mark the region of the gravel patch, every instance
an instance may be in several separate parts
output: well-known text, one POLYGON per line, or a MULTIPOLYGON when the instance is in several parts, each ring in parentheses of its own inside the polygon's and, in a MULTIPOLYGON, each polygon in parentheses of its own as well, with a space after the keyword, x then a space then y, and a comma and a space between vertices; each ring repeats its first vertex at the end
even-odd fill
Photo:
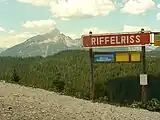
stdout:
POLYGON ((0 82, 0 120, 159 120, 160 118, 160 113, 155 112, 151 112, 146 110, 131 108, 121 107, 117 107, 112 105, 99 103, 92 103, 92 102, 79 99, 67 96, 61 95, 58 94, 53 92, 47 91, 40 89, 21 86, 8 83, 0 82))

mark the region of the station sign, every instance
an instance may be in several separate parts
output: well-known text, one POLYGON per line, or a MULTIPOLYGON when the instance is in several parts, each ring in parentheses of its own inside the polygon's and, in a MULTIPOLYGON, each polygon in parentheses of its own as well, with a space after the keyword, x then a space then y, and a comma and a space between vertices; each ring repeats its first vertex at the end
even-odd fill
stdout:
POLYGON ((82 37, 82 41, 83 47, 95 47, 112 46, 126 46, 143 45, 150 44, 150 34, 149 32, 147 33, 140 33, 132 34, 134 33, 130 34, 105 34, 93 35, 95 34, 91 35, 83 35, 82 37))

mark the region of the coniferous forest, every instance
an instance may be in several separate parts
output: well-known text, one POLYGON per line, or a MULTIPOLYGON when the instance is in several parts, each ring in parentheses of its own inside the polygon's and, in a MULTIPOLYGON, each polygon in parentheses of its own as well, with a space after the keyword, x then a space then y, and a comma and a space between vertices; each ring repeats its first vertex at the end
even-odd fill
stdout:
MULTIPOLYGON (((79 97, 77 98, 89 99, 89 92, 90 70, 90 62, 88 52, 79 50, 67 51, 60 52, 52 56, 49 56, 45 58, 41 57, 19 58, 21 57, 0 57, 0 80, 5 80, 8 82, 15 82, 27 86, 36 87, 63 93, 64 94, 79 97)), ((109 102, 122 103, 131 103, 134 101, 140 101, 141 98, 140 95, 141 88, 139 82, 139 76, 142 72, 142 63, 100 63, 98 64, 94 64, 94 72, 95 88, 95 92, 96 100, 104 100, 109 102)), ((160 100, 160 58, 155 58, 147 57, 147 71, 149 83, 147 91, 149 100, 154 99, 160 100)))

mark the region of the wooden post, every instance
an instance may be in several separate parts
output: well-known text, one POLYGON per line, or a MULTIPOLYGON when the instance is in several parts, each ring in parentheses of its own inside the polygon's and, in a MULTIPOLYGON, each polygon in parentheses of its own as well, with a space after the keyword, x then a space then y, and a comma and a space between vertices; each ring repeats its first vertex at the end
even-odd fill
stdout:
MULTIPOLYGON (((148 73, 145 71, 147 71, 146 68, 146 47, 144 46, 142 46, 142 66, 143 70, 142 68, 143 75, 144 74, 148 73)), ((146 87, 148 86, 144 85, 141 85, 141 99, 143 103, 147 102, 147 91, 146 87)), ((144 33, 144 29, 141 29, 141 33, 144 33)))
MULTIPOLYGON (((93 50, 91 47, 89 50, 90 64, 90 98, 93 102, 94 100, 95 94, 94 91, 95 93, 94 88, 94 82, 93 69, 93 50)), ((92 32, 91 31, 89 32, 90 36, 90 40, 91 40, 92 32)))

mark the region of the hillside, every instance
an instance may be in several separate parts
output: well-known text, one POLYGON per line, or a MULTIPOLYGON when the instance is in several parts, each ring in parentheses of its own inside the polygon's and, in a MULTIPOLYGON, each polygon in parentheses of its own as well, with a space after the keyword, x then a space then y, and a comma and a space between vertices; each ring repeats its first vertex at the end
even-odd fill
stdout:
POLYGON ((99 119, 104 120, 114 120, 112 119, 119 120, 150 120, 150 119, 154 120, 158 120, 160 117, 160 113, 153 113, 145 110, 129 108, 121 107, 117 107, 112 105, 96 103, 92 103, 89 101, 87 101, 70 97, 57 94, 53 92, 49 92, 41 89, 37 89, 16 85, 5 83, 0 82, 0 87, 2 92, 0 92, 0 116, 1 120, 5 120, 10 119, 15 120, 19 119, 32 120, 38 119, 39 120, 90 120, 88 119, 97 120, 99 119))
MULTIPOLYGON (((45 58, 40 57, 22 58, 0 57, 0 79, 10 81, 13 74, 13 69, 15 69, 17 74, 20 78, 19 83, 25 85, 29 86, 33 86, 49 90, 53 90, 55 91, 62 92, 65 94, 78 97, 79 98, 89 99, 89 89, 90 71, 90 67, 88 55, 88 52, 84 51, 80 51, 64 51, 56 54, 52 56, 49 56, 45 58)), ((125 63, 121 64, 94 64, 94 74, 96 97, 97 100, 105 97, 106 95, 108 101, 115 102, 119 102, 123 103, 124 101, 133 102, 133 100, 140 100, 140 93, 139 76, 142 72, 142 67, 140 63, 125 63)), ((149 81, 148 96, 149 99, 154 98, 160 99, 159 89, 160 85, 160 69, 159 58, 147 58, 147 72, 149 77, 149 81)))
POLYGON ((160 57, 160 47, 158 47, 156 48, 148 54, 151 56, 155 56, 160 57))
POLYGON ((6 49, 4 48, 0 48, 0 53, 4 51, 6 49))

